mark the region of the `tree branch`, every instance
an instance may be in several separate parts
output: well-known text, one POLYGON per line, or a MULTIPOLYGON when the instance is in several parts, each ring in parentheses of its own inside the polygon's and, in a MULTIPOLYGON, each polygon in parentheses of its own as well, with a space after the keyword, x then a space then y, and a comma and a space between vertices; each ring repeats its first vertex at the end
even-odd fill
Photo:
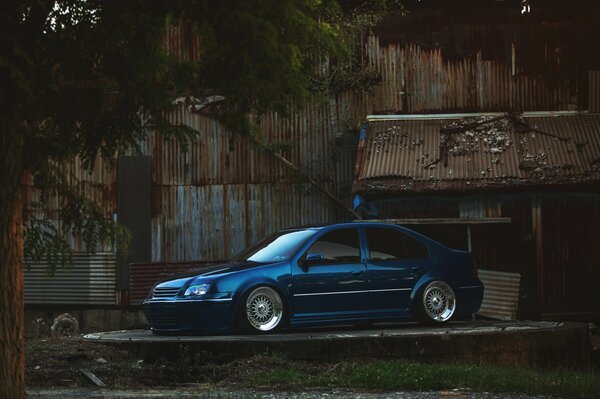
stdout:
POLYGON ((252 141, 260 147, 264 151, 270 154, 287 168, 299 174, 318 190, 324 194, 333 202, 353 215, 356 219, 361 219, 361 216, 355 212, 332 193, 312 178, 300 168, 284 157, 279 153, 275 151, 266 144, 260 141, 255 137, 252 136, 252 141))

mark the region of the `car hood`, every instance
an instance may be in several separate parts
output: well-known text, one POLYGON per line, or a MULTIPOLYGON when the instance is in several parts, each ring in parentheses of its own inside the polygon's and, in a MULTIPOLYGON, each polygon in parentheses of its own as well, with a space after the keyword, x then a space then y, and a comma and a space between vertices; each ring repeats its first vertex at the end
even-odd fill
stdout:
POLYGON ((253 268, 265 265, 265 263, 260 263, 248 261, 241 262, 232 262, 221 264, 216 264, 211 266, 194 268, 180 274, 174 275, 164 279, 157 285, 164 287, 181 287, 191 280, 200 277, 212 277, 253 268))

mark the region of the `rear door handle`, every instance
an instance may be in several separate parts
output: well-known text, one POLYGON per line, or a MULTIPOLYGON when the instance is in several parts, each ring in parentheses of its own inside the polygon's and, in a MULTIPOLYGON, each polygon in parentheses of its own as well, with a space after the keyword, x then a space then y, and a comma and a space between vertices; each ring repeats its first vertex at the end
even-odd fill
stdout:
POLYGON ((360 270, 362 271, 353 271, 352 270, 351 275, 355 275, 356 276, 360 275, 364 273, 364 271, 360 270))

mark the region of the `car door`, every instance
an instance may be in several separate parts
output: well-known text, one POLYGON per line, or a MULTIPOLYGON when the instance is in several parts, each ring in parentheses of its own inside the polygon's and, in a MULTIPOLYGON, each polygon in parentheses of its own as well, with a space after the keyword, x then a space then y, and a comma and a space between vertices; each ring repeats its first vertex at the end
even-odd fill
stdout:
POLYGON ((292 270, 292 293, 294 317, 298 319, 330 320, 348 318, 364 313, 367 308, 367 293, 366 266, 361 260, 361 248, 359 235, 356 226, 329 231, 320 236, 301 257, 298 263, 292 270))
POLYGON ((368 297, 368 307, 371 314, 408 311, 411 291, 419 278, 425 271, 428 260, 428 252, 427 247, 416 239, 398 229, 390 227, 365 227, 365 233, 368 249, 367 259, 368 297))

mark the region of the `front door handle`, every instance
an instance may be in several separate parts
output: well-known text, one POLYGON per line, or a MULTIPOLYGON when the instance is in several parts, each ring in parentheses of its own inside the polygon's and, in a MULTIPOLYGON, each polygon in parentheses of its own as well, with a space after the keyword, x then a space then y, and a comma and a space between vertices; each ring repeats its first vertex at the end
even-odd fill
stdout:
POLYGON ((363 274, 365 272, 361 270, 362 271, 352 271, 351 274, 352 275, 358 276, 363 274))

